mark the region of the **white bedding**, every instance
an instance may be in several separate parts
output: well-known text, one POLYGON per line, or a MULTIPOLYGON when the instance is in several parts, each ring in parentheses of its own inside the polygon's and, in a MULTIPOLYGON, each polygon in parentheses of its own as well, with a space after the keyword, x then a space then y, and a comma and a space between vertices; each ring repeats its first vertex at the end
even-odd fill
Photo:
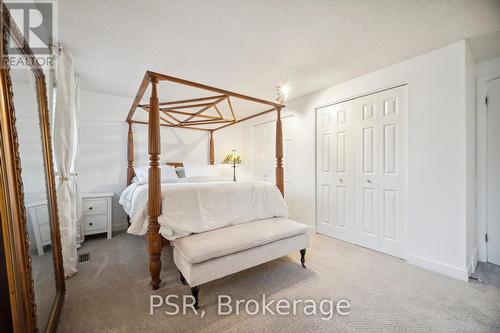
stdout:
MULTIPOLYGON (((288 212, 286 204, 275 184, 264 182, 234 182, 215 177, 185 177, 162 183, 162 214, 159 218, 160 232, 166 239, 171 240, 194 233, 199 233, 231 225, 239 224, 274 217, 287 217, 288 212)), ((143 235, 147 233, 148 224, 147 203, 147 184, 133 183, 125 189, 120 198, 120 202, 129 216, 131 224, 128 230, 131 234, 143 235)))

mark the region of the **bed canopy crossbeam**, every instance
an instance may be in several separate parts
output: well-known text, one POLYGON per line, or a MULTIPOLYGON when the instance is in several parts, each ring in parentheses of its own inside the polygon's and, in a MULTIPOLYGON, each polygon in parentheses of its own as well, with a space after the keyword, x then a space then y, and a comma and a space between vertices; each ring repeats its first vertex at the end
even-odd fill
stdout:
POLYGON ((149 220, 147 242, 148 240, 149 266, 152 286, 154 290, 158 289, 160 284, 162 237, 159 232, 158 218, 161 214, 162 206, 160 162, 161 146, 160 127, 167 127, 203 131, 209 132, 209 156, 210 164, 215 164, 215 153, 214 132, 232 125, 276 111, 276 145, 275 149, 276 161, 276 186, 284 196, 283 143, 281 111, 284 106, 280 103, 265 100, 186 80, 158 73, 147 71, 144 76, 126 119, 128 125, 128 145, 127 184, 131 184, 134 173, 134 149, 133 124, 143 124, 148 126, 148 152, 149 156, 148 195, 148 210, 149 220), (158 94, 158 84, 163 81, 167 81, 218 94, 212 96, 160 102, 158 94), (230 98, 240 99, 259 104, 265 105, 268 109, 238 119, 230 98), (224 117, 217 105, 223 102, 227 102, 231 115, 230 120, 224 117), (148 113, 148 121, 132 119, 138 107, 148 113), (149 85, 151 85, 151 93, 148 104, 140 104, 149 85), (217 115, 206 114, 208 110, 213 110, 217 115), (182 121, 175 115, 187 117, 182 121), (216 125, 216 127, 208 128, 201 126, 216 125), (193 111, 192 108, 202 108, 193 111))
POLYGON ((231 101, 231 97, 244 100, 255 103, 273 107, 273 109, 285 107, 283 105, 273 101, 269 101, 246 95, 241 94, 226 90, 183 79, 149 71, 147 71, 142 81, 135 99, 127 116, 126 121, 130 123, 133 119, 134 114, 138 108, 149 111, 151 104, 140 104, 150 83, 153 78, 160 82, 165 81, 191 87, 203 91, 208 91, 219 94, 217 95, 170 101, 159 102, 159 108, 162 113, 170 117, 173 121, 167 122, 160 118, 162 126, 165 124, 176 127, 193 127, 193 125, 210 125, 210 121, 214 124, 219 124, 222 122, 228 122, 220 126, 213 128, 199 127, 199 129, 207 131, 216 131, 222 128, 253 118, 253 116, 237 119, 236 112, 231 101), (226 101, 231 114, 231 118, 225 118, 217 105, 226 101), (214 110, 218 116, 206 114, 208 110, 214 110), (193 118, 201 118, 208 119, 209 121, 199 122, 193 118), (174 114, 188 117, 183 120, 179 120, 174 114), (201 109, 189 112, 184 110, 201 107, 201 109))
MULTIPOLYGON (((208 125, 224 123, 234 124, 238 122, 234 112, 230 98, 230 96, 224 95, 217 96, 211 96, 206 98, 190 99, 166 102, 160 103, 160 107, 160 111, 175 121, 175 124, 161 117, 160 120, 176 127, 183 127, 193 125, 208 125), (217 106, 220 103, 224 102, 226 101, 230 110, 232 119, 225 118, 222 114, 217 106), (187 104, 199 99, 208 100, 214 100, 209 103, 187 104), (209 110, 214 110, 219 116, 203 114, 209 110), (188 116, 185 120, 180 120, 173 115, 175 114, 188 116), (194 111, 181 111, 184 109, 190 109, 197 108, 201 106, 201 109, 194 111), (168 107, 161 107, 163 105, 175 105, 168 107), (204 118, 201 120, 192 120, 196 118, 204 118)), ((151 105, 147 104, 142 105, 137 106, 145 111, 149 111, 151 105)), ((211 129, 201 128, 210 131, 217 130, 217 128, 211 129)))

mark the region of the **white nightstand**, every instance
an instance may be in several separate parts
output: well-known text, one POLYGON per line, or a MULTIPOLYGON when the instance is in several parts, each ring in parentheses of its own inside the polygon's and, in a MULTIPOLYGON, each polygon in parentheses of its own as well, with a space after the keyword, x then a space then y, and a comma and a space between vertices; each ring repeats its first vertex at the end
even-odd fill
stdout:
POLYGON ((44 254, 43 246, 51 244, 51 239, 50 222, 48 210, 47 201, 38 201, 36 202, 32 202, 26 205, 26 207, 28 214, 28 218, 31 222, 32 226, 38 253, 40 256, 44 254))
POLYGON ((82 233, 85 235, 89 235, 103 233, 107 233, 107 238, 111 240, 112 234, 112 199, 115 194, 111 192, 109 193, 92 193, 82 194, 82 216, 81 223, 82 233))

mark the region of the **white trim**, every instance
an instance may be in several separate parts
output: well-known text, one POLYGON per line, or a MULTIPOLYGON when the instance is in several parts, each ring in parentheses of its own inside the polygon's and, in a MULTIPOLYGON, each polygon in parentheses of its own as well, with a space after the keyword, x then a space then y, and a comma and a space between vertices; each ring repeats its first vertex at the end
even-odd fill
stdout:
POLYGON ((487 262, 487 247, 484 236, 487 232, 487 208, 486 204, 487 182, 487 108, 485 102, 485 98, 487 94, 487 86, 488 82, 494 79, 500 78, 500 72, 483 75, 478 77, 477 82, 477 229, 478 261, 487 262))
POLYGON ((407 262, 416 266, 430 270, 444 275, 464 281, 468 281, 469 274, 468 274, 467 270, 453 266, 445 264, 429 259, 409 254, 407 254, 407 262))
POLYGON ((322 108, 327 107, 345 102, 359 98, 375 94, 384 91, 408 85, 408 82, 400 82, 402 83, 398 83, 391 85, 386 86, 386 87, 365 92, 352 96, 346 98, 342 98, 337 100, 319 105, 314 106, 315 113, 317 114, 317 110, 322 108))

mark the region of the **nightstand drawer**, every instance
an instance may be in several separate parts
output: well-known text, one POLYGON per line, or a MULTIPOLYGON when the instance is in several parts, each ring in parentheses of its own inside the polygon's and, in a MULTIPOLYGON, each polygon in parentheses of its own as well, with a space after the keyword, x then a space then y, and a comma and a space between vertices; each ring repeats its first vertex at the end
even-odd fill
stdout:
POLYGON ((82 201, 82 214, 85 215, 92 215, 107 214, 108 204, 108 203, 107 199, 85 199, 83 200, 82 201))
POLYGON ((35 210, 37 221, 39 225, 45 224, 49 224, 49 215, 47 205, 43 205, 43 206, 36 207, 35 210))
POLYGON ((81 222, 83 226, 84 232, 87 231, 104 230, 108 227, 107 220, 107 215, 90 215, 86 216, 83 216, 81 222))
POLYGON ((46 223, 48 224, 43 224, 39 225, 40 234, 42 242, 45 243, 49 242, 51 241, 50 228, 50 224, 46 223))

